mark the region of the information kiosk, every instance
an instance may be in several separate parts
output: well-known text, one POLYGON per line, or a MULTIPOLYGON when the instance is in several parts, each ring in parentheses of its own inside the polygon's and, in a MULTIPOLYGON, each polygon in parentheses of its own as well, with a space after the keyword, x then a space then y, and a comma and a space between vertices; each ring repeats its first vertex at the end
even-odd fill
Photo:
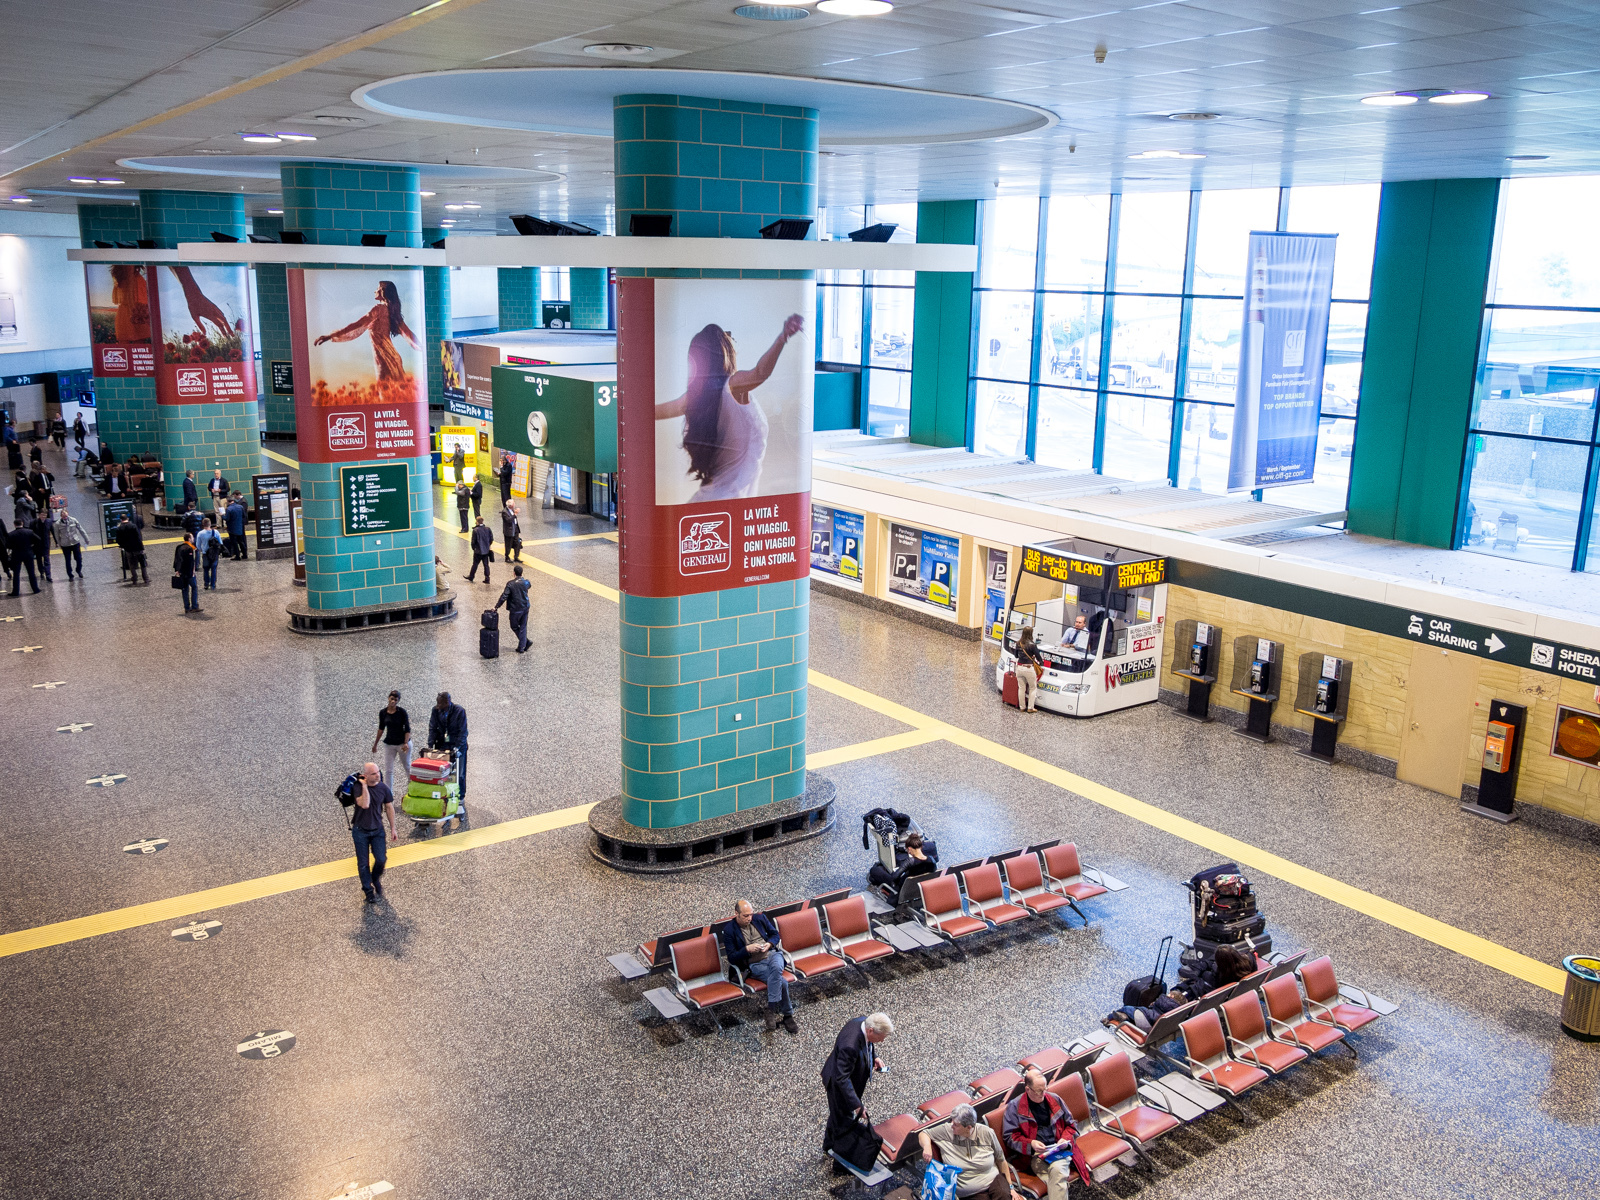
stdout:
POLYGON ((1016 639, 1023 626, 1031 627, 1047 666, 1037 688, 1036 706, 1067 715, 1087 717, 1155 701, 1158 697, 1167 593, 1165 559, 1083 538, 1072 538, 1025 547, 1015 577, 1006 620, 1002 652, 996 673, 996 687, 1003 690, 1005 675, 1014 668, 1016 639))

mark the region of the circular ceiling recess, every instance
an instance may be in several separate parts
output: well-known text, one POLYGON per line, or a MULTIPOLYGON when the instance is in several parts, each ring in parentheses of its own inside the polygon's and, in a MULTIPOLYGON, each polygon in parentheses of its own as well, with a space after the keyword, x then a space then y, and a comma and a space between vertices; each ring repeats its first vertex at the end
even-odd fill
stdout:
POLYGON ((472 69, 400 76, 362 86, 351 99, 373 112, 425 121, 553 133, 611 137, 613 97, 626 94, 670 94, 819 109, 821 144, 829 146, 912 145, 978 141, 1029 133, 1057 124, 1055 113, 1013 101, 882 85, 769 74, 646 67, 536 67, 500 69, 472 69))
POLYGON ((267 154, 190 154, 117 159, 118 166, 126 170, 165 174, 280 180, 280 165, 286 162, 327 162, 353 166, 404 166, 418 168, 422 181, 533 184, 558 181, 565 177, 553 172, 508 167, 345 159, 314 155, 282 156, 267 154))

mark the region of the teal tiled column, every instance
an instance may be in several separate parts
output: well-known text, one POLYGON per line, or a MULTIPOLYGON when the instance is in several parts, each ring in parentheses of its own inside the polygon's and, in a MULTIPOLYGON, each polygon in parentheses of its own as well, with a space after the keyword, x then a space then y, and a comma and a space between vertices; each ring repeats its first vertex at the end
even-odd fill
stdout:
MULTIPOLYGON (((185 471, 195 470, 197 486, 203 490, 212 470, 217 467, 237 490, 249 494, 250 476, 261 471, 259 408, 256 403, 204 401, 192 404, 156 404, 156 412, 167 503, 174 509, 182 502, 185 471)), ((210 242, 213 230, 245 240, 246 223, 243 194, 141 190, 140 209, 143 237, 154 241, 157 248, 171 249, 183 242, 210 242)), ((122 448, 113 440, 113 447, 121 454, 122 448)))
MULTIPOLYGON (((621 596, 623 818, 637 826, 660 828, 679 826, 798 797, 805 791, 809 607, 808 578, 674 597, 621 596)), ((677 96, 631 95, 613 101, 617 228, 626 231, 632 212, 673 213, 672 237, 757 237, 760 227, 782 216, 815 218, 818 126, 816 110, 677 96)), ((573 322, 580 327, 579 271, 572 272, 573 322)), ((662 270, 652 276, 700 276, 695 270, 662 270)), ((748 277, 771 277, 774 272, 750 271, 748 277)))
MULTIPOLYGON (((300 463, 308 603, 311 608, 327 611, 432 598, 436 593, 430 460, 425 456, 406 459, 369 460, 365 463, 300 463), (388 534, 356 537, 343 536, 339 482, 340 467, 379 462, 406 462, 408 469, 411 529, 388 534)), ((284 228, 303 231, 311 244, 359 246, 362 233, 384 233, 389 246, 422 246, 418 174, 415 168, 306 161, 282 164, 284 228)), ((433 338, 433 314, 426 302, 424 354, 431 372, 437 370, 438 345, 433 338)), ((388 267, 391 272, 416 271, 416 267, 388 267)))
POLYGON ((608 270, 604 268, 572 268, 569 275, 572 319, 574 329, 604 329, 609 327, 609 291, 608 270))
MULTIPOLYGON (((262 355, 260 390, 266 430, 269 434, 294 436, 296 421, 294 395, 273 395, 271 365, 273 361, 292 362, 292 347, 288 306, 286 267, 281 264, 257 264, 253 269, 257 293, 258 329, 262 355)), ((253 219, 251 232, 275 236, 282 231, 281 217, 266 216, 253 219)))
MULTIPOLYGON (((95 420, 98 433, 124 461, 129 454, 159 454, 161 449, 158 431, 154 378, 102 377, 95 378, 95 420)), ((138 205, 84 204, 77 207, 83 248, 93 248, 95 241, 132 243, 144 236, 138 205)))
POLYGON ((519 330, 539 327, 542 323, 540 301, 540 273, 538 268, 499 268, 497 275, 498 307, 498 324, 501 331, 519 330))
MULTIPOLYGON (((445 403, 443 373, 440 351, 440 341, 452 339, 450 281, 450 269, 446 267, 424 267, 423 271, 426 314, 425 346, 428 377, 428 402, 430 407, 442 409, 445 403)), ((424 242, 430 243, 447 237, 449 230, 440 228, 424 230, 424 242)))

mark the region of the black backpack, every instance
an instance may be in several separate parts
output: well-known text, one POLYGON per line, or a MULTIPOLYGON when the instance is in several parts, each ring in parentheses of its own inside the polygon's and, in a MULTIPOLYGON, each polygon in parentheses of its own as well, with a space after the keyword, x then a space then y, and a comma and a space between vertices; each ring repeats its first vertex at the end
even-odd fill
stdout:
POLYGON ((346 808, 352 807, 355 803, 355 797, 360 781, 357 775, 352 773, 346 776, 334 793, 337 800, 346 808))
POLYGON ((1137 978, 1125 985, 1122 1002, 1124 1007, 1148 1007, 1165 992, 1164 974, 1173 938, 1170 934, 1160 944, 1156 966, 1153 974, 1137 978))

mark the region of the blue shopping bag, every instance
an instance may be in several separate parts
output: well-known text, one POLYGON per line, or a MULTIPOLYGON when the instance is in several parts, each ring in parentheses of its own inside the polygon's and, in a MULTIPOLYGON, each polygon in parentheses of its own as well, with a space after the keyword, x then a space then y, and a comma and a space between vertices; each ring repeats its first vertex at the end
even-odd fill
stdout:
POLYGON ((960 1174, 959 1168, 936 1161, 929 1161, 925 1168, 922 1193, 922 1200, 957 1200, 956 1181, 960 1174))

